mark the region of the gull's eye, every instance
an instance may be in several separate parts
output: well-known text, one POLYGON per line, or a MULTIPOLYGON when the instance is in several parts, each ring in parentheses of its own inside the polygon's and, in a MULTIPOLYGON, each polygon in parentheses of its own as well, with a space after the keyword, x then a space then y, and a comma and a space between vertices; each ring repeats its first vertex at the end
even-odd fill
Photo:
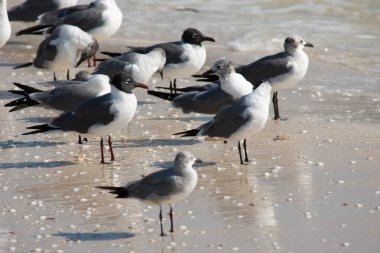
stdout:
POLYGON ((217 65, 217 69, 221 69, 222 67, 222 65, 217 65))
POLYGON ((130 79, 126 79, 125 82, 126 84, 127 82, 127 84, 131 82, 131 80, 130 79))
POLYGON ((302 44, 305 42, 302 40, 299 42, 302 44))
POLYGON ((192 33, 192 38, 196 38, 197 36, 198 35, 194 33, 193 35, 192 33))

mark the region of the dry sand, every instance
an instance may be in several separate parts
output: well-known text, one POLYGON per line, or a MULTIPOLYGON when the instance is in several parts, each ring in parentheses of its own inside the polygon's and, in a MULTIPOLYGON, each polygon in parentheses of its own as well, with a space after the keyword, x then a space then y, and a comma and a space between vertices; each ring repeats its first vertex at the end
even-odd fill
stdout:
MULTIPOLYGON (((77 136, 72 133, 54 135, 20 136, 27 126, 46 121, 58 113, 40 108, 30 108, 10 114, 1 106, 0 175, 0 252, 244 252, 378 252, 380 245, 380 163, 379 96, 361 88, 359 84, 366 74, 347 67, 315 62, 312 56, 322 49, 309 50, 311 64, 308 74, 295 90, 279 91, 281 116, 289 117, 287 121, 268 120, 265 130, 247 144, 252 163, 240 166, 235 143, 209 142, 203 140, 174 138, 171 134, 184 129, 197 126, 210 117, 203 115, 184 115, 170 107, 169 103, 147 96, 145 91, 136 91, 140 104, 135 118, 123 138, 115 137, 116 162, 100 166, 98 140, 90 139, 89 143, 81 146, 76 144, 77 136), (103 183, 118 185, 169 164, 179 150, 189 150, 205 162, 198 167, 199 183, 193 193, 184 201, 175 206, 175 233, 165 237, 159 237, 158 208, 132 200, 118 199, 93 187, 103 183)), ((10 43, 0 50, 0 105, 16 97, 6 92, 14 81, 28 84, 51 79, 52 74, 34 69, 12 70, 13 65, 27 61, 33 56, 39 37, 12 38, 10 43)), ((243 64, 269 52, 235 53, 210 47, 208 65, 223 55, 243 64)), ((122 49, 124 45, 137 43, 115 39, 102 45, 102 49, 122 49)), ((169 229, 168 216, 165 214, 165 230, 169 229)), ((184 86, 190 79, 178 82, 184 86)), ((155 79, 156 84, 161 84, 160 79, 155 79)))

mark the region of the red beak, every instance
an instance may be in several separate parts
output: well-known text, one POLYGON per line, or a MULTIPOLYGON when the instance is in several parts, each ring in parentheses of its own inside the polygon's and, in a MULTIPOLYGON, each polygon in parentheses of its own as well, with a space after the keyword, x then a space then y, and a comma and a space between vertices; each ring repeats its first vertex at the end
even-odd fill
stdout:
POLYGON ((137 83, 136 85, 135 83, 135 87, 137 87, 145 89, 149 89, 150 88, 146 85, 141 83, 137 83))

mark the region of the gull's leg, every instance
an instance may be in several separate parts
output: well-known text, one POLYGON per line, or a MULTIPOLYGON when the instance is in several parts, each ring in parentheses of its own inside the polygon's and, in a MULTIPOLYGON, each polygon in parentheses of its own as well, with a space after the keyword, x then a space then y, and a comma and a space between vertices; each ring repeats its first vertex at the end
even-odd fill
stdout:
POLYGON ((173 84, 172 80, 170 80, 169 89, 170 89, 170 93, 173 94, 173 84))
POLYGON ((280 118, 279 114, 278 103, 278 99, 277 97, 278 93, 276 90, 273 94, 272 100, 273 104, 274 111, 275 117, 274 115, 274 120, 276 120, 280 118))
POLYGON ((104 160, 104 148, 103 137, 101 137, 100 143, 101 157, 101 162, 99 163, 104 164, 105 163, 104 160))
POLYGON ((241 151, 241 144, 239 140, 238 144, 238 148, 240 159, 240 164, 244 164, 243 161, 241 151))
POLYGON ((78 137, 78 144, 83 144, 82 139, 80 134, 78 137))
POLYGON ((170 206, 170 211, 169 213, 171 225, 170 228, 170 232, 174 232, 173 216, 173 205, 170 206))
POLYGON ((69 69, 67 69, 66 77, 68 81, 69 79, 70 81, 70 76, 69 69))
POLYGON ((176 79, 174 79, 173 83, 174 93, 177 94, 177 89, 176 91, 177 88, 176 83, 176 79))
POLYGON ((88 67, 91 67, 91 62, 89 58, 87 60, 88 67))
POLYGON ((247 146, 246 141, 247 143, 246 139, 244 139, 243 146, 245 154, 245 160, 243 161, 248 162, 249 161, 246 147, 247 146))
POLYGON ((108 143, 111 155, 111 161, 112 161, 116 160, 114 159, 114 155, 112 145, 111 135, 109 135, 108 139, 108 143))
POLYGON ((57 81, 56 75, 54 71, 53 73, 53 80, 56 81, 57 81))
POLYGON ((161 234, 159 235, 164 236, 166 235, 163 233, 163 227, 162 218, 163 220, 162 211, 162 207, 160 204, 160 211, 159 215, 160 223, 161 234))
POLYGON ((97 66, 96 57, 94 54, 93 59, 93 66, 96 67, 97 66))

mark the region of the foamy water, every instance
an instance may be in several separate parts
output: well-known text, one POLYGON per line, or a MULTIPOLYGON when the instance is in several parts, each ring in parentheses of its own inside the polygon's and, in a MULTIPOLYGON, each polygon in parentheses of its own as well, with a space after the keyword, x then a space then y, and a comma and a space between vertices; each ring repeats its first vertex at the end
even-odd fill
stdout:
POLYGON ((293 0, 281 1, 268 1, 264 0, 252 1, 226 1, 214 0, 206 1, 194 0, 190 1, 140 0, 118 1, 124 13, 123 25, 118 35, 130 39, 143 39, 161 41, 178 39, 183 29, 190 27, 196 27, 206 34, 215 37, 217 41, 217 46, 225 49, 239 51, 251 51, 258 57, 281 50, 284 38, 290 34, 298 34, 314 44, 316 48, 308 53, 312 58, 346 66, 369 74, 368 81, 379 80, 380 68, 380 51, 377 42, 380 38, 380 31, 377 26, 380 22, 380 1, 356 1, 352 0, 320 1, 293 0))

